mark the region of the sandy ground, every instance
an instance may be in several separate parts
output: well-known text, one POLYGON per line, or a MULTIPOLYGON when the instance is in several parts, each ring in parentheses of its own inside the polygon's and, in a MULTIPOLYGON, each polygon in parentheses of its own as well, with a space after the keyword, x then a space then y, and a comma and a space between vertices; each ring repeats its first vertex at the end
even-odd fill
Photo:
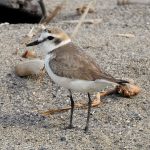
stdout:
MULTIPOLYGON (((150 150, 150 92, 150 6, 142 5, 132 5, 123 7, 117 6, 115 0, 104 1, 102 0, 97 0, 96 13, 88 15, 88 18, 103 18, 102 24, 94 25, 83 25, 74 42, 82 47, 90 55, 108 72, 117 78, 128 78, 132 79, 142 88, 142 92, 138 96, 131 98, 124 98, 113 95, 103 99, 103 105, 96 108, 92 109, 90 124, 90 132, 86 135, 83 130, 85 123, 87 114, 87 110, 75 110, 74 117, 74 124, 77 128, 70 130, 63 129, 68 125, 70 112, 55 115, 48 117, 42 117, 36 110, 46 110, 50 108, 59 108, 68 104, 69 99, 67 90, 62 88, 55 94, 56 85, 52 86, 50 78, 46 75, 43 82, 39 83, 34 79, 28 78, 20 78, 14 74, 14 66, 20 62, 20 57, 12 54, 19 46, 22 51, 23 49, 19 43, 21 38, 30 30, 33 25, 29 24, 8 25, 0 26, 0 108, 0 150, 46 150, 57 149, 80 150, 82 149, 91 150, 150 150), (130 33, 136 36, 132 38, 120 37, 115 35, 121 33, 130 33), (54 98, 53 94, 57 95, 54 98)), ((74 9, 80 5, 80 0, 69 1, 68 5, 62 13, 54 19, 50 26, 57 26, 62 27, 67 33, 71 34, 75 27, 75 24, 65 24, 60 22, 64 20, 78 19, 74 9)), ((74 100, 88 99, 86 95, 74 92, 74 100)), ((50 2, 46 1, 48 8, 52 8, 61 1, 50 0, 50 2)), ((88 2, 89 0, 83 2, 88 2)))

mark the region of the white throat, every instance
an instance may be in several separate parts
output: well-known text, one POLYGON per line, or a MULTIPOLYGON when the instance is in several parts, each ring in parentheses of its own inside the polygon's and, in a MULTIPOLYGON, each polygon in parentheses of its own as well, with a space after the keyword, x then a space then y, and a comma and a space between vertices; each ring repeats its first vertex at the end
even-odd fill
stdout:
POLYGON ((54 44, 56 43, 51 43, 50 45, 49 41, 44 42, 41 48, 45 50, 43 51, 45 51, 47 55, 48 52, 54 51, 53 50, 58 48, 71 42, 71 39, 67 39, 69 40, 64 41, 57 45, 54 44))

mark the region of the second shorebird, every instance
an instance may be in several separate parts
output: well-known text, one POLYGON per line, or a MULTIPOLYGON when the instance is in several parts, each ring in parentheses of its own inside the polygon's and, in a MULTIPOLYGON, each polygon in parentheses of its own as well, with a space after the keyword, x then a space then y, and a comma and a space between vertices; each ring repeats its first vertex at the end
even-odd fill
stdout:
POLYGON ((85 132, 89 131, 88 130, 89 122, 91 107, 91 100, 90 93, 95 91, 99 91, 104 89, 108 86, 114 84, 119 84, 128 83, 127 81, 121 80, 116 79, 110 75, 104 72, 96 62, 90 57, 79 47, 74 44, 73 43, 68 35, 62 30, 58 28, 53 28, 51 29, 45 29, 37 40, 31 43, 27 44, 27 46, 31 46, 40 44, 42 45, 41 50, 42 48, 46 52, 45 63, 45 67, 49 75, 53 81, 59 85, 68 89, 70 94, 71 107, 71 111, 69 128, 73 127, 72 121, 73 117, 74 103, 71 90, 72 91, 73 90, 81 92, 86 92, 88 95, 89 102, 88 103, 88 111, 86 124, 85 128, 85 132))

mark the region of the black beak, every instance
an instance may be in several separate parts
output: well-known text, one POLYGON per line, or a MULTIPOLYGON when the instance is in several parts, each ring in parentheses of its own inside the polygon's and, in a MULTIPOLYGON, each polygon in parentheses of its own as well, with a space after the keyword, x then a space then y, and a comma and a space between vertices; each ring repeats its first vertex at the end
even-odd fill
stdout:
POLYGON ((37 39, 36 41, 26 44, 27 48, 28 46, 32 46, 40 44, 41 42, 40 43, 37 39))

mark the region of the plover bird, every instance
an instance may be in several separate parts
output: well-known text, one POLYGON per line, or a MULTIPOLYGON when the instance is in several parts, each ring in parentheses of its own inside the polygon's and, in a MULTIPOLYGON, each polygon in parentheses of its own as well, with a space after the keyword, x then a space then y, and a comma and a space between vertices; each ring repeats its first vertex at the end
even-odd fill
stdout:
POLYGON ((88 104, 88 111, 86 124, 85 128, 85 132, 87 132, 88 131, 90 115, 91 107, 91 95, 90 97, 91 92, 103 90, 108 86, 114 84, 121 84, 128 83, 127 81, 123 80, 119 80, 104 72, 97 63, 80 48, 73 43, 68 35, 62 30, 58 28, 54 28, 50 29, 47 29, 43 30, 41 34, 37 40, 26 45, 28 46, 32 46, 36 45, 41 44, 41 49, 42 49, 46 52, 45 63, 45 67, 49 76, 50 76, 52 80, 60 86, 61 86, 69 90, 71 105, 71 111, 69 128, 73 127, 72 119, 73 121, 74 101, 72 95, 72 90, 82 92, 86 92, 88 96, 89 101, 88 104))

